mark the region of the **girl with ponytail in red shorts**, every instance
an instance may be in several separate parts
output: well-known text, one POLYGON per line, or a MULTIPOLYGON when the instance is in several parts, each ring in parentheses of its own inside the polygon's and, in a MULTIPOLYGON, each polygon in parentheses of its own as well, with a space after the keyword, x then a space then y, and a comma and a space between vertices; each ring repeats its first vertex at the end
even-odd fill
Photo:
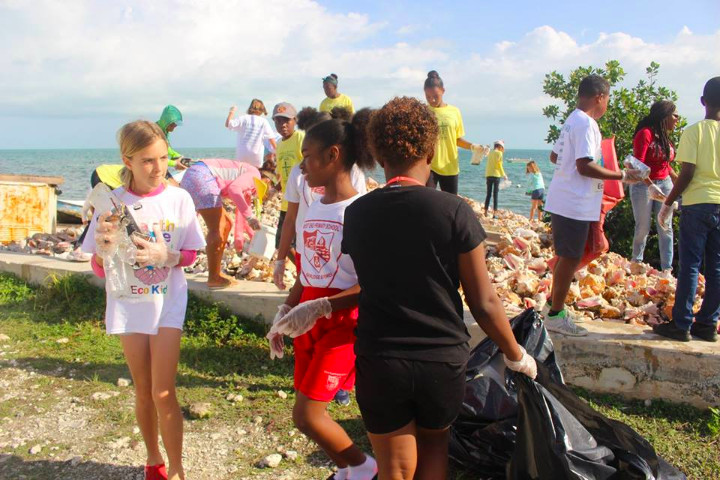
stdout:
POLYGON ((367 170, 375 166, 372 158, 367 152, 365 131, 371 110, 365 109, 356 113, 351 121, 333 119, 319 122, 307 131, 302 147, 303 160, 300 167, 309 186, 314 189, 324 188, 323 196, 310 205, 305 215, 297 243, 301 258, 298 278, 276 316, 268 337, 271 344, 271 355, 282 355, 283 335, 294 337, 295 363, 294 381, 297 394, 293 412, 293 420, 298 429, 315 441, 338 466, 338 471, 329 477, 335 480, 370 480, 376 477, 377 467, 374 458, 362 452, 353 442, 341 426, 328 416, 327 407, 339 389, 353 389, 355 376, 354 331, 357 324, 359 288, 353 263, 349 256, 341 253, 345 208, 361 196, 352 185, 351 172, 354 165, 367 170))

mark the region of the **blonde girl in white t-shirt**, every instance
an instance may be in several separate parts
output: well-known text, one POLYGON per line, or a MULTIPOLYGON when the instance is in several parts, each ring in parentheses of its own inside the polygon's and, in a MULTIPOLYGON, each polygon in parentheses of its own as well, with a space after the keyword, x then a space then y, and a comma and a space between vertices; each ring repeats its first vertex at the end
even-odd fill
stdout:
POLYGON ((82 249, 93 254, 91 264, 95 273, 102 277, 106 276, 107 304, 105 322, 107 333, 120 335, 124 355, 132 376, 136 398, 135 413, 147 450, 145 478, 149 480, 185 480, 182 463, 183 419, 175 391, 175 381, 180 349, 180 342, 187 301, 187 284, 181 267, 192 264, 204 241, 191 197, 182 189, 165 185, 168 157, 168 146, 164 134, 155 123, 144 121, 137 121, 124 125, 117 134, 125 169, 122 173, 124 185, 112 191, 113 202, 125 204, 140 231, 149 236, 150 240, 132 234, 130 238, 135 247, 122 240, 126 233, 120 225, 118 216, 96 211, 82 249), (158 426, 168 457, 167 470, 158 444, 158 426))

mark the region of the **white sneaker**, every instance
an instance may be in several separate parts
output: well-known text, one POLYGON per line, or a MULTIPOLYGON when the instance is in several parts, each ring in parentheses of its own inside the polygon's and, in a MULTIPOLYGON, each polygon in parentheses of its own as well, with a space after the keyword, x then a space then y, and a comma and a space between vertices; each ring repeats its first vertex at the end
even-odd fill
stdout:
POLYGON ((579 337, 588 335, 588 330, 575 324, 574 319, 567 310, 563 310, 555 316, 544 315, 543 317, 546 329, 549 331, 563 334, 569 336, 579 337))
MULTIPOLYGON (((540 313, 545 321, 548 316, 551 308, 549 302, 546 302, 542 309, 541 309, 540 313)), ((582 323, 586 321, 585 317, 573 317, 572 321, 577 324, 582 323)))

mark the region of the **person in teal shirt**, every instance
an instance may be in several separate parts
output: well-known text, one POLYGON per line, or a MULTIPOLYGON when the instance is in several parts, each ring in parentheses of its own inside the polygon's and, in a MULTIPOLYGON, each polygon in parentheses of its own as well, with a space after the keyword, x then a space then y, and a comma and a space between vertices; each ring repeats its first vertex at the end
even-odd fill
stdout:
POLYGON ((526 167, 526 173, 528 176, 528 184, 526 192, 531 198, 531 208, 529 218, 531 222, 536 213, 537 215, 537 220, 540 221, 541 209, 544 200, 545 188, 544 179, 536 162, 530 160, 526 167))
POLYGON ((187 168, 181 163, 177 161, 184 157, 170 146, 169 135, 177 126, 182 125, 183 118, 179 109, 173 105, 167 105, 163 110, 160 118, 156 123, 161 128, 165 135, 168 143, 168 166, 175 167, 178 171, 187 168))

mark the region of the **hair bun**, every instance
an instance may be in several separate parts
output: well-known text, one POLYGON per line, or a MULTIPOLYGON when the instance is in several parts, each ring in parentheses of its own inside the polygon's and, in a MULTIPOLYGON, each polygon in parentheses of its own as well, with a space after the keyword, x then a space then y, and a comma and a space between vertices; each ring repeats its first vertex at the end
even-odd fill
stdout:
POLYGON ((433 70, 432 70, 428 72, 427 77, 428 78, 440 78, 440 77, 437 71, 433 70))

